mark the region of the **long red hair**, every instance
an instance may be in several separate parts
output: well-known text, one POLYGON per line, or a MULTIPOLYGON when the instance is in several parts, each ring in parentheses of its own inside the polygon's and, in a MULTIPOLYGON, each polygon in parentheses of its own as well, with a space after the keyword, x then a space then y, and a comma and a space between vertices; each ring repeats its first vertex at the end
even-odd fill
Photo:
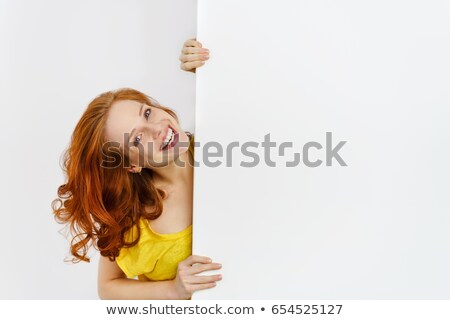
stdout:
MULTIPOLYGON (((125 234, 133 225, 137 225, 141 217, 152 220, 157 218, 161 215, 163 208, 163 200, 166 196, 165 191, 156 187, 153 182, 151 170, 144 168, 140 174, 132 174, 123 168, 130 166, 129 160, 119 148, 113 148, 108 144, 104 134, 106 121, 110 107, 115 101, 124 100, 132 100, 158 108, 167 112, 178 121, 178 117, 175 112, 161 105, 150 97, 136 90, 127 88, 102 93, 90 103, 76 126, 72 135, 70 144, 63 156, 63 168, 67 181, 57 189, 58 198, 52 202, 52 207, 55 218, 58 223, 69 225, 72 236, 71 245, 72 262, 91 261, 87 256, 89 248, 93 246, 112 261, 117 257, 121 248, 134 246, 139 240, 140 235, 139 227, 137 237, 133 242, 127 243, 125 239, 125 234), (124 165, 104 166, 111 162, 111 158, 115 164, 121 160, 124 165)), ((187 133, 192 143, 192 134, 187 133)))

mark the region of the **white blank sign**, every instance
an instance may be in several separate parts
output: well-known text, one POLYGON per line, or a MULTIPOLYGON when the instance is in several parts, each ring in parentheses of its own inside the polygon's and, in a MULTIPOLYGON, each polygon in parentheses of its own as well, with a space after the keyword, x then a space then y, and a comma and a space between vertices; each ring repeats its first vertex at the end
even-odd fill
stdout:
MULTIPOLYGON (((209 62, 197 71, 196 141, 200 143, 195 155, 200 164, 195 170, 194 213, 194 254, 206 255, 223 264, 223 278, 214 289, 194 293, 194 299, 450 299, 449 219, 450 143, 450 4, 445 0, 317 1, 212 1, 198 0, 198 38, 211 52, 209 62), (210 162, 221 161, 220 166, 212 167, 204 164, 205 142, 219 142, 223 149, 223 156, 209 157, 210 162), (240 164, 254 160, 239 149, 245 142, 259 143, 257 147, 247 149, 260 156, 259 164, 250 168, 240 164), (332 138, 331 149, 344 142, 338 153, 347 166, 341 165, 335 157, 327 166, 327 131, 332 138), (262 144, 267 134, 276 146, 269 149, 274 168, 265 163, 262 144), (240 146, 232 149, 231 167, 226 165, 226 147, 235 140, 240 146), (292 142, 293 146, 280 155, 278 147, 283 142, 292 142), (297 152, 301 160, 297 166, 288 167, 285 162, 293 160, 297 152), (315 167, 304 164, 305 149, 309 161, 323 160, 315 167)), ((217 148, 211 147, 208 152, 214 153, 217 148)))

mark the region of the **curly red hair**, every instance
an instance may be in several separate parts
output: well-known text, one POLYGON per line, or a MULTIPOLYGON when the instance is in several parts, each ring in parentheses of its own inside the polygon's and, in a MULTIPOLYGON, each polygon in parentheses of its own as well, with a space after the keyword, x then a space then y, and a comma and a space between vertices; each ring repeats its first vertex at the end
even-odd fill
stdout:
MULTIPOLYGON (((106 120, 111 106, 115 101, 126 100, 132 100, 158 108, 167 112, 178 121, 178 117, 175 112, 161 105, 150 97, 136 90, 127 88, 102 93, 90 103, 76 126, 72 135, 70 144, 64 153, 63 169, 65 173, 67 181, 57 189, 58 198, 52 202, 52 208, 57 222, 63 224, 69 224, 72 235, 71 246, 72 262, 91 261, 87 256, 89 248, 93 246, 112 261, 117 257, 121 248, 134 246, 140 239, 139 227, 137 238, 128 244, 125 240, 125 234, 133 225, 137 225, 141 217, 152 220, 157 218, 161 215, 166 194, 164 190, 158 188, 154 185, 152 171, 144 168, 140 174, 130 174, 124 167, 129 167, 129 160, 124 153, 107 145, 104 133, 106 120), (104 159, 114 159, 123 162, 124 166, 104 167, 104 159)), ((193 136, 187 131, 191 141, 193 136)))

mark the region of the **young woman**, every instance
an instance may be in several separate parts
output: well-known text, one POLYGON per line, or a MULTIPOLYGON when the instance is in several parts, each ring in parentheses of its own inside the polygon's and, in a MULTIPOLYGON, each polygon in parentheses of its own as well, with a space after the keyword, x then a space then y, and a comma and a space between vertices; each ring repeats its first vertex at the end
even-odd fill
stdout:
MULTIPOLYGON (((58 188, 58 198, 52 203, 57 222, 69 224, 74 234, 71 244, 73 262, 88 261, 87 252, 92 245, 101 252, 98 274, 98 294, 101 299, 190 299, 193 292, 214 287, 221 275, 196 275, 204 271, 220 269, 221 265, 204 256, 192 255, 193 153, 193 135, 182 130, 175 113, 139 91, 127 88, 102 93, 91 102, 79 121, 73 133, 70 145, 65 154, 64 169, 68 180, 58 188)), ((209 58, 209 53, 195 38, 184 43, 180 58, 182 70, 193 72, 209 58)))

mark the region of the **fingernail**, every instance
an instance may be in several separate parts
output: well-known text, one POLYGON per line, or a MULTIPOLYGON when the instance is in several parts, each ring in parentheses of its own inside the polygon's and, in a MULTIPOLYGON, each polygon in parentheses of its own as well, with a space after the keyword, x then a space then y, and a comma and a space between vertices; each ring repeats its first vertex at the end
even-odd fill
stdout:
POLYGON ((217 265, 220 267, 222 267, 222 264, 218 263, 217 265))

